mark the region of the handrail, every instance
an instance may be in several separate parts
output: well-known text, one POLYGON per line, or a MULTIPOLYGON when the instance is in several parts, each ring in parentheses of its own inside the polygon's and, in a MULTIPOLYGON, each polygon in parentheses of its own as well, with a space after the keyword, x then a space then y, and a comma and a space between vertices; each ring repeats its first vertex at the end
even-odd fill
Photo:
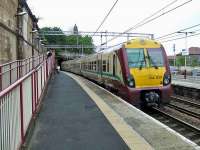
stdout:
POLYGON ((0 92, 0 101, 2 97, 6 95, 6 94, 12 90, 22 82, 35 72, 37 70, 33 70, 27 74, 23 77, 15 82, 15 83, 11 85, 7 88, 0 92))
POLYGON ((32 120, 34 120, 34 117, 39 108, 41 104, 42 96, 52 73, 55 68, 55 53, 50 58, 45 59, 30 71, 22 77, 12 84, 0 92, 0 145, 0 149, 5 150, 19 150, 24 143, 26 134, 32 120))
POLYGON ((27 58, 26 59, 13 61, 5 64, 0 65, 0 91, 6 88, 10 85, 12 84, 25 75, 36 67, 40 64, 42 64, 40 63, 46 59, 44 58, 46 58, 44 54, 41 55, 27 58))
MULTIPOLYGON (((36 58, 42 55, 37 55, 39 56, 33 56, 20 60, 15 60, 7 63, 1 64, 0 63, 0 67, 12 64, 13 63, 27 60, 32 58, 36 58)), ((42 56, 44 56, 43 54, 42 56)))

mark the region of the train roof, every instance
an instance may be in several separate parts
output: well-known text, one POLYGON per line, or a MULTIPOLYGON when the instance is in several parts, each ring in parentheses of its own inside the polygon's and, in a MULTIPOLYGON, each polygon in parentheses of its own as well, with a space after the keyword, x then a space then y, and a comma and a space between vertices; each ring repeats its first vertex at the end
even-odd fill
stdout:
POLYGON ((161 43, 155 40, 148 39, 144 39, 139 38, 135 39, 129 41, 125 43, 124 44, 125 48, 157 48, 161 47, 161 43))
POLYGON ((161 47, 161 43, 155 40, 140 38, 135 38, 137 39, 133 39, 123 43, 121 43, 117 45, 109 47, 103 50, 98 52, 99 53, 108 53, 119 49, 123 47, 128 48, 156 48, 161 47))
POLYGON ((69 62, 78 61, 79 61, 83 59, 91 59, 89 58, 94 57, 99 54, 104 54, 112 52, 118 50, 123 47, 128 48, 159 48, 161 47, 161 43, 156 41, 156 40, 149 39, 139 38, 135 38, 137 39, 133 39, 123 43, 121 43, 117 45, 112 46, 97 52, 90 55, 84 56, 80 58, 74 59, 76 60, 72 60, 69 62))

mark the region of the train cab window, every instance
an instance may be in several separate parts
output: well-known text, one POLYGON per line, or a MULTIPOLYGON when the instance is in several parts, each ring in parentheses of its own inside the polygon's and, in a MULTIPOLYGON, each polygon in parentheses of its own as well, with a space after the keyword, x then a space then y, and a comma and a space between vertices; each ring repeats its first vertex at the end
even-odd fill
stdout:
POLYGON ((102 69, 104 73, 105 71, 106 73, 106 60, 103 60, 102 68, 104 69, 102 69))
POLYGON ((162 50, 159 48, 148 48, 147 51, 148 55, 148 59, 150 66, 159 67, 164 66, 164 62, 162 50))
POLYGON ((139 68, 146 67, 146 63, 144 53, 144 49, 142 48, 129 48, 127 49, 126 49, 128 60, 128 64, 129 68, 139 68))

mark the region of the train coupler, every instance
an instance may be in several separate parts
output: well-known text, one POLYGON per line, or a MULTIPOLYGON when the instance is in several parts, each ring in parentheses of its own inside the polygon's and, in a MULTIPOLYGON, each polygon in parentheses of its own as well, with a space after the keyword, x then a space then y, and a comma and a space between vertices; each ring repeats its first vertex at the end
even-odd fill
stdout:
POLYGON ((145 103, 146 106, 149 107, 158 107, 160 104, 160 98, 159 94, 153 91, 145 93, 144 97, 145 103))

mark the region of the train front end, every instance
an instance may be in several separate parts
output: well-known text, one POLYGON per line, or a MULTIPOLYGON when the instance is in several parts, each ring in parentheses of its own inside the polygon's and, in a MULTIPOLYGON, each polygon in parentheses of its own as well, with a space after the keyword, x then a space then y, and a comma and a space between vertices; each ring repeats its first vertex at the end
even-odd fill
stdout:
POLYGON ((169 98, 171 94, 171 78, 167 57, 165 51, 162 45, 159 43, 153 40, 135 39, 125 44, 125 51, 127 55, 127 67, 129 71, 126 78, 129 96, 131 101, 131 103, 142 106, 157 106, 161 104, 162 103, 167 103, 169 102, 169 98))

